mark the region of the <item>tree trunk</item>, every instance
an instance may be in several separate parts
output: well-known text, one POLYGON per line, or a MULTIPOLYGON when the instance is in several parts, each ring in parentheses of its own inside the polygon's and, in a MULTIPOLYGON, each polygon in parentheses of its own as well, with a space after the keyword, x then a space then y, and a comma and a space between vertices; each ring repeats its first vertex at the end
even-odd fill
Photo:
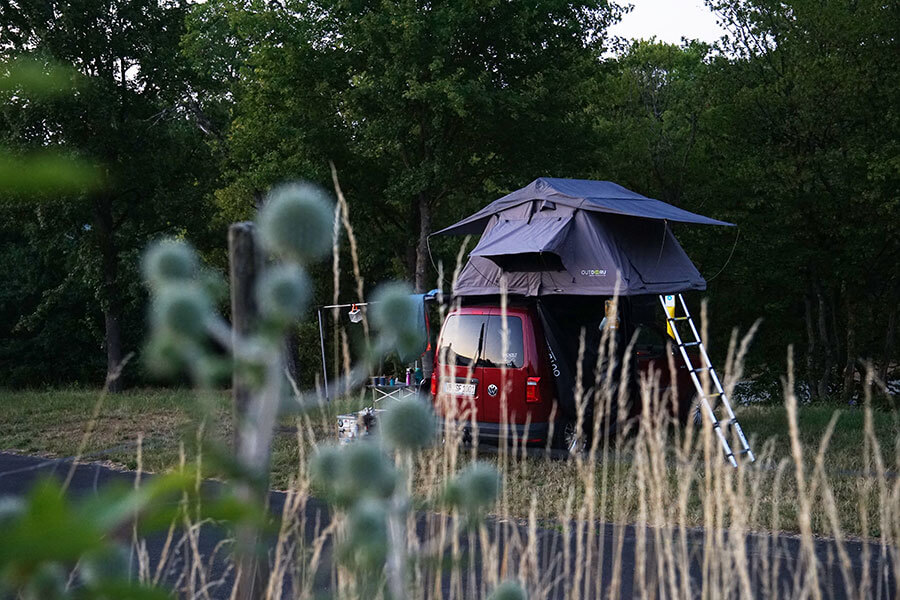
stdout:
POLYGON ((428 237, 431 233, 432 225, 432 218, 431 207, 424 195, 420 194, 418 202, 419 222, 418 230, 419 234, 416 250, 415 289, 417 293, 424 293, 428 284, 429 266, 430 258, 428 248, 428 237))
POLYGON ((830 380, 831 372, 834 367, 833 349, 830 343, 827 328, 826 302, 820 286, 816 286, 816 293, 819 311, 818 318, 818 332, 822 346, 824 358, 823 364, 818 384, 818 394, 820 398, 826 397, 829 393, 830 389, 830 380))
POLYGON ((805 308, 805 318, 807 334, 806 373, 806 380, 811 400, 817 399, 817 392, 815 384, 816 350, 816 339, 813 310, 813 303, 811 294, 807 293, 804 300, 805 308))
POLYGON ((121 305, 118 286, 118 253, 114 237, 114 226, 111 199, 103 197, 94 204, 94 224, 101 256, 102 286, 101 290, 104 318, 104 342, 107 358, 107 366, 105 387, 109 393, 117 393, 123 389, 121 370, 123 358, 123 347, 121 333, 121 305))
POLYGON ((406 269, 407 277, 409 281, 415 282, 417 266, 417 253, 420 224, 419 197, 409 202, 408 219, 408 223, 407 228, 409 232, 415 232, 406 247, 399 251, 399 257, 403 262, 406 269))
POLYGON ((844 371, 844 377, 842 389, 842 400, 845 404, 851 400, 855 385, 856 359, 855 335, 856 319, 853 306, 848 299, 847 303, 846 353, 846 361, 844 371))
POLYGON ((121 375, 121 369, 123 357, 120 322, 121 318, 121 311, 117 308, 112 308, 113 300, 110 300, 110 307, 104 311, 105 337, 107 360, 106 388, 109 393, 117 393, 123 390, 123 386, 121 375))
POLYGON ((889 314, 882 355, 882 362, 879 374, 880 379, 886 384, 889 376, 891 363, 893 359, 895 332, 898 308, 895 306, 889 314))

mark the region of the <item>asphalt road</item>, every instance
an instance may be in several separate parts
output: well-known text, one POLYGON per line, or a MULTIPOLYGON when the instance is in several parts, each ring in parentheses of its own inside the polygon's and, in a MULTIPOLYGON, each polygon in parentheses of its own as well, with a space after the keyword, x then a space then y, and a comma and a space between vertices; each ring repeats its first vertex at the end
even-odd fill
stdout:
MULTIPOLYGON (((621 586, 615 595, 622 598, 639 597, 648 593, 635 584, 643 576, 652 590, 658 574, 652 560, 636 561, 636 556, 656 556, 653 544, 667 534, 645 529, 642 537, 636 527, 597 523, 594 528, 592 550, 596 559, 602 551, 602 565, 590 579, 589 589, 575 592, 563 576, 565 561, 573 565, 584 558, 576 550, 577 535, 588 536, 587 528, 571 523, 569 527, 537 528, 538 565, 544 598, 592 597, 599 590, 602 596, 615 571, 620 574, 621 586)), ((190 597, 203 588, 213 598, 229 598, 232 580, 225 532, 212 525, 204 525, 170 543, 161 578, 190 597), (203 556, 207 569, 184 569, 186 555, 203 556)), ((751 535, 746 536, 744 550, 751 565, 749 584, 754 597, 793 597, 799 585, 797 574, 803 571, 799 538, 789 535, 751 535)), ((72 462, 0 453, 0 495, 24 495, 39 478, 46 476, 65 478, 72 462)), ((868 549, 868 575, 873 582, 870 598, 897 598, 900 594, 891 561, 885 554, 891 551, 874 544, 853 541, 845 543, 850 559, 852 578, 858 582, 863 575, 868 549)), ((132 484, 136 473, 119 471, 91 463, 77 465, 68 492, 74 496, 93 494, 105 484, 116 481, 132 484)), ((815 549, 819 564, 819 579, 824 598, 846 598, 835 541, 827 539, 816 539, 815 549)), ((473 549, 462 584, 453 582, 447 577, 435 583, 447 597, 451 585, 462 585, 463 597, 474 597, 480 580, 480 549, 477 540, 460 538, 461 547, 473 549)), ((507 558, 511 564, 517 564, 518 540, 527 538, 527 525, 495 522, 489 526, 492 541, 512 550, 507 558)), ((704 530, 695 529, 688 532, 686 542, 691 558, 688 576, 695 581, 702 579, 704 559, 704 530)), ((156 570, 166 546, 166 534, 160 533, 144 540, 144 549, 152 573, 156 570)), ((323 526, 330 520, 324 503, 311 499, 301 506, 305 523, 323 526)), ((329 592, 332 584, 330 574, 331 546, 327 543, 323 549, 323 565, 314 578, 316 595, 329 592)), ((422 514, 416 520, 420 535, 438 525, 439 515, 422 514)), ((287 498, 283 492, 270 492, 271 514, 281 515, 287 498)), ((309 543, 316 535, 312 527, 298 535, 309 543)), ((293 596, 289 574, 284 587, 286 597, 293 596)))

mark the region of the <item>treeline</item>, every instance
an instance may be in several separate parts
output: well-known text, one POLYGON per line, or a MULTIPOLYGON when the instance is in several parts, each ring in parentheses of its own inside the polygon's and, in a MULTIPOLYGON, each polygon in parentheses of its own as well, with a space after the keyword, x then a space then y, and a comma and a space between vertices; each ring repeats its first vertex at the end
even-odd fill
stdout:
MULTIPOLYGON (((366 286, 391 278, 407 278, 419 289, 432 288, 437 277, 431 258, 452 270, 460 239, 432 239, 430 258, 427 234, 542 175, 605 179, 693 211, 737 223, 735 228, 679 228, 675 232, 708 280, 714 349, 723 354, 731 330, 764 318, 749 361, 749 374, 769 382, 785 371, 786 345, 794 344, 798 375, 811 398, 852 397, 868 360, 885 379, 897 368, 897 315, 900 293, 900 5, 869 0, 709 0, 729 35, 716 44, 615 40, 605 32, 624 12, 616 3, 549 0, 518 2, 295 1, 215 0, 194 4, 153 0, 78 1, 0 5, 0 51, 7 62, 26 56, 45 64, 71 65, 71 94, 34 98, 4 84, 0 136, 5 157, 55 147, 101 166, 102 185, 78 194, 31 196, 8 194, 0 200, 0 264, 7 283, 0 290, 0 386, 96 383, 142 345, 146 299, 137 270, 138 255, 149 240, 162 235, 189 237, 200 247, 209 266, 224 273, 226 224, 252 216, 272 184, 288 179, 308 179, 330 187, 332 163, 348 200, 366 286)), ((300 326, 300 374, 310 379, 317 370, 317 329, 300 326)), ((313 273, 320 300, 331 300, 330 264, 313 273)), ((124 384, 144 381, 139 359, 124 368, 124 384)), ((344 294, 354 288, 345 269, 344 294)))

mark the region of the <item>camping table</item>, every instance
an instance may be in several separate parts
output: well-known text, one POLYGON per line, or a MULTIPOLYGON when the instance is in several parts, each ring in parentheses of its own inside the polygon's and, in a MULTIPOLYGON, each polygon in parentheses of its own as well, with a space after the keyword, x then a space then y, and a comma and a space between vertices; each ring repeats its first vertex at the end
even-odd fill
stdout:
POLYGON ((373 391, 373 398, 376 403, 387 398, 391 398, 395 400, 399 400, 416 395, 418 389, 418 385, 409 385, 403 384, 388 385, 370 384, 366 386, 373 391))

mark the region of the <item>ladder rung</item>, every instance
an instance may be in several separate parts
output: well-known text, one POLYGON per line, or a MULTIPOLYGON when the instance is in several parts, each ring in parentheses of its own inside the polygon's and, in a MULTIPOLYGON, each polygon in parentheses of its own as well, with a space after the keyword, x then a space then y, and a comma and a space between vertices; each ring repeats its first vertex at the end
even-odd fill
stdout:
POLYGON ((703 343, 694 325, 688 308, 681 294, 675 294, 683 307, 684 316, 675 316, 669 312, 673 307, 668 304, 664 295, 658 296, 666 314, 666 321, 681 353, 684 365, 691 375, 697 393, 706 405, 708 416, 712 421, 712 426, 717 432, 723 450, 727 459, 733 467, 738 467, 736 455, 749 455, 749 461, 755 461, 754 456, 736 418, 731 411, 727 397, 722 388, 719 378, 704 350, 702 363, 706 366, 695 367, 684 348, 700 346, 703 351, 703 343), (732 451, 731 444, 726 440, 725 429, 731 425, 741 438, 741 449, 736 453, 732 451), (704 371, 708 372, 718 391, 707 394, 702 387, 696 374, 704 371), (687 320, 691 325, 694 341, 683 341, 674 323, 687 320), (711 401, 718 398, 717 405, 724 404, 728 411, 729 418, 719 421, 711 401))

